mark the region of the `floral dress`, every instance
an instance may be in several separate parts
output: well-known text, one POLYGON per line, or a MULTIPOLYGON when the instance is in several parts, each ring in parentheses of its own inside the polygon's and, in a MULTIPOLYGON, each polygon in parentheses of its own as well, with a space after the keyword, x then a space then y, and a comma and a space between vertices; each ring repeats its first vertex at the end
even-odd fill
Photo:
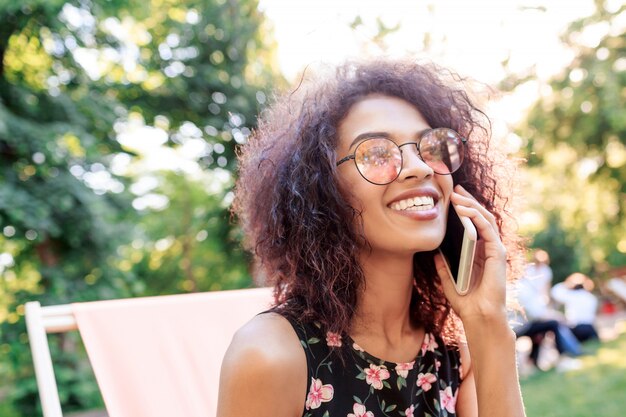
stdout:
POLYGON ((455 408, 461 373, 460 355, 458 349, 446 346, 441 338, 426 334, 420 351, 414 361, 407 363, 394 363, 379 359, 366 352, 349 337, 323 331, 318 323, 304 324, 288 319, 298 336, 306 354, 308 373, 307 395, 302 417, 371 417, 378 416, 397 417, 413 417, 456 416, 455 408), (339 352, 332 347, 344 348, 344 362, 340 359, 339 352))

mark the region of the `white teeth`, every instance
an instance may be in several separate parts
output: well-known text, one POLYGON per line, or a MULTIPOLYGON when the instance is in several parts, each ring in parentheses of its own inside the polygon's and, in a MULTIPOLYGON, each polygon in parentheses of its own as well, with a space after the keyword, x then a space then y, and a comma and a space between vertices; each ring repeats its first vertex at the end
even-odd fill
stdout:
POLYGON ((390 207, 395 210, 399 210, 422 211, 432 209, 434 206, 434 201, 433 197, 429 196, 419 196, 394 202, 390 207))

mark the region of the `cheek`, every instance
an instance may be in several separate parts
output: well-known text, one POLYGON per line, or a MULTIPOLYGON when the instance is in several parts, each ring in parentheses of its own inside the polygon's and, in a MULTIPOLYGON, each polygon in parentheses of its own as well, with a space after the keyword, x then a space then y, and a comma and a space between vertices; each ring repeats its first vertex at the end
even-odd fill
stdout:
POLYGON ((367 186, 358 182, 343 179, 340 183, 340 190, 345 202, 357 212, 352 220, 353 229, 359 238, 359 245, 362 247, 367 246, 371 237, 377 235, 376 228, 372 226, 378 224, 374 208, 368 205, 368 201, 372 201, 375 199, 370 190, 368 191, 367 186))
POLYGON ((451 194, 453 190, 454 184, 453 179, 451 175, 441 175, 443 176, 439 176, 438 181, 439 186, 443 193, 446 200, 449 200, 451 194))
POLYGON ((386 240, 385 226, 386 222, 384 214, 382 209, 380 203, 382 197, 379 190, 372 190, 366 186, 353 189, 353 193, 352 206, 362 214, 355 219, 354 227, 356 231, 364 237, 370 245, 376 246, 386 240))
POLYGON ((350 166, 339 172, 337 176, 337 182, 340 193, 346 202, 357 211, 362 212, 365 208, 363 203, 364 199, 364 195, 368 192, 363 187, 367 184, 356 171, 356 167, 350 166))
POLYGON ((337 179, 338 188, 341 195, 344 201, 350 206, 355 209, 360 211, 362 209, 362 205, 359 199, 354 195, 353 191, 354 189, 351 181, 340 175, 337 179))
POLYGON ((346 220, 352 222, 353 230, 358 234, 362 236, 364 234, 363 221, 364 206, 361 199, 355 193, 355 186, 353 180, 343 175, 337 175, 337 187, 344 202, 356 212, 352 218, 346 220))
POLYGON ((373 185, 360 178, 358 180, 349 184, 346 189, 346 194, 349 196, 347 200, 351 206, 362 213, 365 218, 370 216, 377 215, 382 197, 381 186, 373 185))

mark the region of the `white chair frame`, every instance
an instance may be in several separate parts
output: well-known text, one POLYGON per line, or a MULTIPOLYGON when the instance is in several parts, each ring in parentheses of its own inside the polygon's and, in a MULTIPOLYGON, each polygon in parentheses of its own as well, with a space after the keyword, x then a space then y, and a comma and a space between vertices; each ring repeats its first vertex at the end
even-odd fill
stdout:
POLYGON ((42 307, 38 301, 25 303, 25 316, 37 383, 44 417, 63 417, 50 351, 47 334, 52 333, 60 333, 77 330, 77 324, 70 304, 42 307))

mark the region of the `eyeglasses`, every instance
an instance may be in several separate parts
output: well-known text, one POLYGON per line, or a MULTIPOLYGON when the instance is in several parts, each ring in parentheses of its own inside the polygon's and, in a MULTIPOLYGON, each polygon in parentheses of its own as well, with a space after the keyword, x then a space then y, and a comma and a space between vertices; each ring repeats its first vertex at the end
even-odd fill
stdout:
POLYGON ((353 158, 361 176, 370 183, 378 185, 385 185, 391 183, 399 176, 403 166, 402 147, 412 145, 416 147, 419 156, 436 174, 447 175, 451 174, 458 170, 463 162, 465 150, 464 146, 467 140, 454 130, 446 128, 437 128, 424 131, 417 142, 410 142, 398 145, 393 141, 385 137, 375 137, 364 140, 357 145, 354 153, 343 158, 337 162, 337 166, 353 158))

